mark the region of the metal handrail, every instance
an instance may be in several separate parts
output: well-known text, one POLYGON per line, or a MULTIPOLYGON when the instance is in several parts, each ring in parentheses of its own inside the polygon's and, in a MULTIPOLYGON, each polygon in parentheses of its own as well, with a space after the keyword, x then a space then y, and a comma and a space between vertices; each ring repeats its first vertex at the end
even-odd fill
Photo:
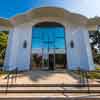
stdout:
POLYGON ((5 90, 5 93, 8 93, 8 88, 9 88, 9 80, 10 80, 10 76, 11 76, 11 84, 13 84, 13 78, 15 78, 15 83, 17 79, 17 73, 18 73, 18 69, 16 68, 8 73, 8 75, 6 76, 7 78, 6 90, 5 90), (14 77, 13 74, 15 74, 14 77), (12 75, 12 76, 11 75, 12 75))
POLYGON ((79 71, 80 77, 80 82, 82 79, 83 83, 82 86, 87 86, 88 92, 89 93, 90 93, 90 89, 89 82, 88 73, 90 72, 94 72, 96 71, 91 71, 81 70, 80 68, 76 71, 79 71), (81 75, 82 73, 82 77, 81 75), (86 78, 86 82, 85 80, 86 78))

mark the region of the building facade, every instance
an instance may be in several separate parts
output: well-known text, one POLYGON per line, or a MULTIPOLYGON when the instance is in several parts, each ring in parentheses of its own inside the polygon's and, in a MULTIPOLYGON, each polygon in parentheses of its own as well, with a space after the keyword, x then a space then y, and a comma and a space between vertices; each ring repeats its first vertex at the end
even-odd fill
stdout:
POLYGON ((66 68, 64 69, 75 70, 79 69, 86 70, 94 70, 94 66, 89 41, 89 36, 88 32, 87 23, 88 19, 85 17, 81 15, 69 12, 63 7, 64 1, 57 1, 58 4, 54 5, 55 1, 50 0, 52 1, 47 0, 50 2, 46 4, 47 3, 41 3, 35 7, 31 10, 23 14, 18 15, 9 20, 10 25, 9 34, 8 45, 5 58, 4 69, 8 71, 18 68, 19 71, 23 71, 33 69, 39 68, 40 69, 47 69, 52 70, 66 68))

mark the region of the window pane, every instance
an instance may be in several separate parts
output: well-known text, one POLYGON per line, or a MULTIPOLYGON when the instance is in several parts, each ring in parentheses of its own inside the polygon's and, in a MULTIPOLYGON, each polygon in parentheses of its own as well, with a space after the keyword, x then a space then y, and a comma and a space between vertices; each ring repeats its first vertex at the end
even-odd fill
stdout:
POLYGON ((41 48, 42 47, 42 43, 40 39, 34 39, 36 38, 32 39, 32 48, 41 48))
POLYGON ((43 42, 42 47, 43 48, 49 48, 49 46, 47 42, 43 42))
POLYGON ((43 33, 42 36, 43 34, 42 39, 43 42, 48 42, 48 33, 43 33))
POLYGON ((32 41, 32 48, 65 48, 65 47, 64 44, 65 46, 64 39, 64 28, 62 27, 58 27, 52 28, 50 27, 46 28, 48 27, 44 28, 33 28, 32 41))
POLYGON ((58 37, 63 37, 64 39, 64 28, 59 28, 59 27, 55 29, 56 33, 55 31, 55 36, 58 37))
POLYGON ((65 48, 65 45, 64 38, 56 38, 55 44, 55 48, 65 48))
POLYGON ((39 28, 33 28, 32 38, 41 38, 41 29, 39 28))
POLYGON ((49 48, 51 48, 49 49, 54 48, 54 41, 53 43, 49 43, 49 48))
POLYGON ((64 54, 65 53, 65 49, 63 48, 59 48, 61 49, 55 49, 55 53, 58 54, 64 54))
POLYGON ((54 42, 55 40, 55 33, 52 32, 48 34, 49 40, 49 42, 54 42))

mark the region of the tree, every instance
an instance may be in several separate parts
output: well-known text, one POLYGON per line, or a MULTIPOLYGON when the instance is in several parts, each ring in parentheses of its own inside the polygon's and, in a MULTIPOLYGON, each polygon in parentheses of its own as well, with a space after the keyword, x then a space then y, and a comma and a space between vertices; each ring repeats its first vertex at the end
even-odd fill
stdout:
POLYGON ((0 34, 0 62, 3 62, 4 60, 5 53, 7 45, 8 35, 8 31, 1 31, 0 34))
POLYGON ((100 32, 98 31, 94 31, 96 32, 91 32, 90 34, 91 44, 92 48, 98 47, 96 48, 100 49, 100 32))
POLYGON ((91 45, 92 51, 94 59, 95 62, 98 63, 100 62, 100 54, 98 54, 98 50, 100 50, 100 31, 96 31, 94 32, 90 32, 89 36, 90 34, 90 38, 91 42, 90 41, 91 45))

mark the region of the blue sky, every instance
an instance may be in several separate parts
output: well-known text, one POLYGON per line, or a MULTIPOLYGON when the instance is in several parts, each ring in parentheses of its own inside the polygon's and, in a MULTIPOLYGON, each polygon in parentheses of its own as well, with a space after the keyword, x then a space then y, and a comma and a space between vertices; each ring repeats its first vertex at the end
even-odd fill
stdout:
POLYGON ((70 11, 82 14, 88 17, 99 16, 100 16, 100 0, 52 0, 48 0, 48 3, 47 0, 0 0, 0 17, 7 18, 12 18, 10 17, 17 15, 15 14, 21 13, 33 8, 34 7, 36 7, 42 3, 44 5, 48 5, 53 1, 54 1, 55 5, 58 6, 60 5, 62 8, 62 4, 67 10, 71 10, 70 11))

